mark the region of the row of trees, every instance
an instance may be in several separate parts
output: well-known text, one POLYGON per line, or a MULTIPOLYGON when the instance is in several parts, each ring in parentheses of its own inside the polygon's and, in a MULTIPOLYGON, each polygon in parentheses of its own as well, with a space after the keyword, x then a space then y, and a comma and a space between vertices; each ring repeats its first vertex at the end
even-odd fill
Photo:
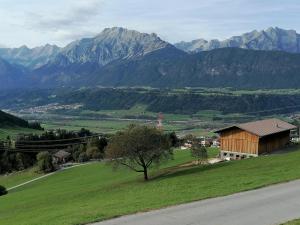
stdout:
MULTIPOLYGON (((105 154, 104 150, 108 143, 108 139, 105 137, 97 138, 99 137, 97 137, 89 138, 87 144, 82 144, 73 146, 69 146, 67 150, 65 151, 71 154, 69 159, 70 161, 82 163, 91 160, 100 160, 104 158, 105 154)), ((46 173, 51 172, 57 169, 58 165, 54 163, 53 159, 53 155, 50 152, 46 151, 42 151, 44 152, 40 152, 37 156, 37 161, 39 170, 46 173)))
POLYGON ((79 144, 86 141, 83 139, 86 137, 88 138, 93 135, 92 132, 86 129, 82 128, 80 131, 76 132, 64 130, 63 129, 53 130, 47 131, 39 135, 35 134, 20 135, 17 139, 15 143, 15 147, 19 150, 32 150, 37 149, 41 151, 44 149, 46 150, 57 149, 65 149, 67 145, 79 144))
POLYGON ((28 134, 30 135, 19 136, 15 142, 14 142, 8 137, 5 142, 0 142, 0 174, 23 170, 32 166, 38 162, 41 170, 46 172, 55 170, 56 165, 52 165, 52 155, 60 149, 71 153, 71 160, 78 162, 83 162, 92 159, 102 159, 104 156, 104 149, 107 144, 107 137, 99 138, 87 129, 82 129, 78 132, 72 132, 64 130, 47 131, 40 135, 28 134), (41 154, 37 155, 38 151, 41 154))
POLYGON ((0 154, 0 174, 13 172, 14 171, 20 171, 28 168, 32 166, 36 162, 35 155, 36 154, 30 153, 22 153, 20 152, 16 153, 8 151, 5 151, 0 154))

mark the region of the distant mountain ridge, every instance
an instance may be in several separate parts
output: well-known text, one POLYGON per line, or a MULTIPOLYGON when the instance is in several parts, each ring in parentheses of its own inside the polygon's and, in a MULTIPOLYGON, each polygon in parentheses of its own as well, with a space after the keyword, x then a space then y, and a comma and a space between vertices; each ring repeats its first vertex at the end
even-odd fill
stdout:
POLYGON ((51 45, 47 44, 48 45, 33 48, 31 49, 26 46, 22 46, 19 48, 0 48, 0 57, 8 61, 13 64, 17 64, 31 69, 35 69, 44 65, 49 62, 50 59, 57 55, 60 50, 60 48, 59 47, 55 45, 51 45))
POLYGON ((118 27, 106 28, 98 35, 93 38, 85 38, 71 43, 61 50, 54 59, 53 59, 48 63, 56 65, 54 66, 66 67, 73 64, 89 64, 93 63, 97 64, 101 67, 115 60, 126 59, 130 59, 143 56, 153 51, 171 46, 170 44, 162 40, 155 34, 148 34, 122 28, 118 27))
POLYGON ((42 80, 39 86, 48 87, 67 87, 65 86, 78 87, 84 86, 91 87, 95 86, 112 87, 123 87, 146 86, 163 88, 198 87, 231 87, 240 89, 275 88, 300 88, 300 54, 293 54, 277 51, 272 52, 268 51, 260 51, 248 50, 237 48, 225 48, 202 52, 195 54, 188 54, 175 48, 170 49, 165 48, 153 52, 139 58, 129 60, 125 59, 112 62, 102 67, 95 68, 87 74, 82 73, 79 66, 77 72, 74 70, 72 74, 51 73, 42 80))
POLYGON ((290 52, 297 53, 299 35, 294 31, 288 31, 274 27, 260 33, 256 31, 232 38, 223 42, 199 40, 189 43, 180 43, 186 47, 184 51, 159 38, 156 34, 148 34, 123 28, 115 27, 105 29, 98 35, 92 38, 85 38, 71 43, 63 48, 49 45, 34 49, 29 49, 25 47, 8 51, 2 49, 3 57, 0 50, 0 88, 32 88, 100 86, 140 86, 163 87, 223 87, 246 88, 300 88, 300 54, 291 54, 290 52))
POLYGON ((163 49, 177 49, 170 44, 162 40, 155 34, 148 34, 122 28, 115 27, 105 29, 98 35, 93 38, 85 38, 71 43, 64 48, 50 61, 45 65, 39 68, 33 72, 35 77, 40 77, 41 83, 47 85, 55 79, 61 84, 67 85, 76 81, 78 84, 86 82, 82 80, 88 79, 89 75, 109 64, 121 60, 131 60, 141 58, 152 52, 163 49))
POLYGON ((203 39, 200 39, 189 42, 182 42, 174 44, 176 47, 187 52, 196 52, 207 51, 219 48, 234 47, 246 49, 259 50, 266 50, 268 51, 273 50, 280 51, 284 51, 292 53, 300 53, 300 35, 294 30, 286 30, 276 27, 271 27, 267 29, 260 31, 255 30, 251 32, 244 34, 240 36, 235 36, 230 38, 223 41, 215 40, 208 41, 203 39))
POLYGON ((90 76, 88 86, 97 84, 101 86, 135 86, 168 87, 172 88, 183 87, 231 87, 241 89, 274 88, 300 88, 300 54, 292 54, 284 52, 257 51, 234 48, 224 48, 210 51, 201 52, 196 54, 184 54, 178 50, 170 51, 165 49, 151 53, 141 59, 129 61, 122 61, 110 64, 90 76))

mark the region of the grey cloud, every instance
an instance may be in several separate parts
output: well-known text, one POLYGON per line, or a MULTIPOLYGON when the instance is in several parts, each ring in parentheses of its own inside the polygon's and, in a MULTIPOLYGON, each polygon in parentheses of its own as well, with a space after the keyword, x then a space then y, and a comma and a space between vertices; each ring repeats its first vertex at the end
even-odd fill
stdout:
POLYGON ((31 12, 27 14, 27 23, 30 28, 39 31, 48 31, 46 32, 52 31, 56 32, 62 30, 73 30, 75 27, 84 25, 95 17, 101 13, 102 5, 104 0, 77 0, 69 9, 65 10, 65 12, 61 12, 56 14, 52 12, 47 14, 43 13, 31 12))
POLYGON ((79 30, 73 31, 75 30, 65 31, 61 31, 55 32, 53 36, 55 39, 64 43, 67 43, 84 38, 92 37, 94 36, 99 32, 94 32, 87 30, 86 30, 82 29, 84 30, 79 30))

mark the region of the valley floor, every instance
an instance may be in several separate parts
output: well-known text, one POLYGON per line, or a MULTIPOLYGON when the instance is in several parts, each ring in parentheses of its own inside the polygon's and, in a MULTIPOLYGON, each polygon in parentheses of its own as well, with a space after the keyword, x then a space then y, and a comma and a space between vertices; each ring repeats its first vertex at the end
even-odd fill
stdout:
POLYGON ((30 128, 15 127, 0 127, 0 140, 3 140, 7 138, 8 136, 13 139, 18 135, 21 134, 36 133, 38 134, 43 132, 39 130, 29 129, 30 128))

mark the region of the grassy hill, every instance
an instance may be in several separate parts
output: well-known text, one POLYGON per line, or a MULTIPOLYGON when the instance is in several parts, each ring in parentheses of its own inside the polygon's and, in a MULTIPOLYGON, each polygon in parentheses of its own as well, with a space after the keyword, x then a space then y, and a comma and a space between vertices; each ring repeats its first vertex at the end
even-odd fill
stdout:
POLYGON ((43 175, 43 174, 35 172, 38 170, 36 167, 32 167, 32 168, 25 170, 17 172, 11 173, 8 175, 0 175, 0 184, 6 187, 12 187, 23 183, 28 181, 39 177, 43 175))
MULTIPOLYGON (((11 191, 8 195, 1 197, 0 212, 0 224, 37 225, 61 225, 82 224, 128 214, 202 199, 231 194, 237 192, 253 189, 276 183, 300 178, 300 150, 298 146, 298 151, 292 151, 287 154, 268 156, 246 160, 218 164, 204 167, 194 166, 179 166, 191 160, 190 153, 186 151, 176 151, 175 160, 170 162, 161 169, 152 171, 152 180, 143 183, 141 175, 125 170, 114 171, 107 165, 103 163, 94 163, 60 172, 49 177, 11 191)), ((9 178, 0 177, 0 184, 15 185, 9 182, 9 178)))
POLYGON ((28 122, 24 120, 9 114, 4 112, 0 110, 0 127, 11 126, 28 127, 30 127, 29 126, 28 122))
POLYGON ((32 129, 27 121, 17 117, 4 112, 0 110, 0 140, 3 139, 5 139, 7 136, 14 137, 18 134, 21 133, 37 133, 41 131, 33 129, 32 129))

